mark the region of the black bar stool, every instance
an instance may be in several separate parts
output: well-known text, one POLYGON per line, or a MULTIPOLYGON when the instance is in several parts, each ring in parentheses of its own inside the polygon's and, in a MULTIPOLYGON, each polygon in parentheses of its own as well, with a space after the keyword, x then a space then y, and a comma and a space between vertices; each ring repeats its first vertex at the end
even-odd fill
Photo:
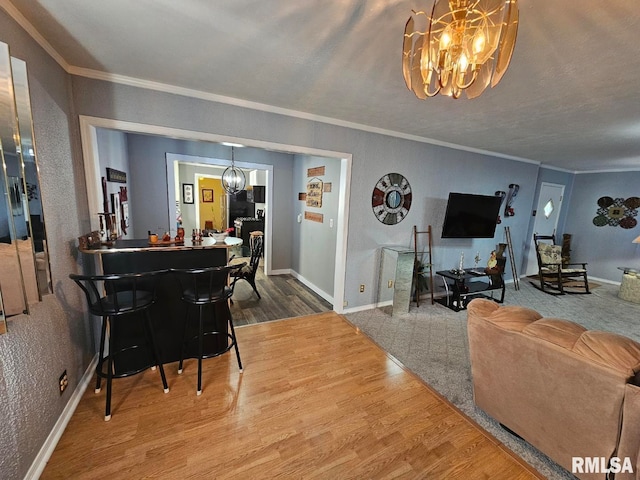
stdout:
POLYGON ((263 233, 260 231, 250 232, 250 240, 249 240, 251 251, 251 255, 249 264, 231 273, 231 275, 234 279, 234 285, 237 280, 246 280, 251 286, 259 299, 261 299, 260 293, 258 291, 255 278, 263 251, 263 233))
POLYGON ((234 347, 240 372, 243 370, 235 333, 232 317, 229 307, 229 300, 233 292, 233 285, 228 285, 229 275, 246 264, 242 264, 193 269, 170 269, 179 281, 182 292, 182 300, 188 305, 184 324, 183 337, 178 373, 182 374, 184 358, 198 358, 198 377, 197 396, 202 394, 202 359, 218 356, 225 353, 234 347), (198 306, 198 324, 196 333, 190 323, 191 306, 198 306), (205 308, 211 312, 209 318, 205 318, 205 308), (203 347, 207 337, 207 352, 203 347), (187 336, 190 328, 193 335, 187 336), (197 341, 197 349, 192 347, 197 341))
POLYGON ((139 373, 149 368, 159 367, 165 394, 169 392, 161 358, 155 339, 154 331, 148 309, 155 301, 154 277, 168 273, 168 269, 144 273, 93 275, 70 274, 69 277, 79 285, 86 297, 90 313, 102 317, 102 328, 98 363, 96 367, 96 393, 101 392, 101 378, 106 378, 107 384, 105 422, 111 419, 111 390, 113 378, 122 378, 139 373), (131 346, 126 340, 132 332, 135 339, 135 325, 140 323, 138 318, 134 315, 126 317, 128 315, 142 313, 144 317, 142 337, 146 343, 131 346), (104 349, 108 326, 108 355, 104 357, 104 349), (116 357, 121 360, 116 362, 116 357))

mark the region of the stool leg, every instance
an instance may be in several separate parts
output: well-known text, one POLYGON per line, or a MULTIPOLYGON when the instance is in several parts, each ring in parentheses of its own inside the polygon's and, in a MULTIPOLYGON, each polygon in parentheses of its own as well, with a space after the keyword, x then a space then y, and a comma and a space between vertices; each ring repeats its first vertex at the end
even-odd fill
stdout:
POLYGON ((99 357, 98 362, 96 368, 96 374, 97 378, 96 382, 95 393, 99 393, 101 390, 101 374, 104 358, 104 348, 106 333, 107 321, 107 317, 102 317, 101 335, 100 342, 99 353, 99 357))
POLYGON ((187 305, 187 310, 183 327, 183 332, 180 358, 178 370, 178 374, 182 374, 183 370, 183 364, 184 356, 186 348, 186 343, 187 327, 189 322, 190 316, 190 307, 191 306, 187 305))
POLYGON ((199 304, 199 321, 198 354, 198 378, 197 395, 201 395, 202 391, 202 369, 203 347, 203 335, 204 337, 203 328, 203 306, 199 304))
POLYGON ((114 331, 114 326, 115 322, 110 317, 109 322, 109 329, 110 333, 108 353, 107 370, 107 376, 106 380, 107 384, 106 400, 105 417, 105 421, 109 421, 111 418, 111 400, 112 386, 113 364, 113 338, 115 338, 114 331))
POLYGON ((231 312, 227 305, 227 310, 229 322, 230 330, 231 328, 231 333, 234 344, 235 349, 238 363, 239 367, 239 372, 241 373, 243 372, 243 368, 239 352, 238 345, 235 333, 231 312))
POLYGON ((164 370, 163 365, 162 359, 158 349, 153 330, 152 326, 151 319, 148 309, 146 309, 144 313, 145 313, 146 325, 147 329, 151 342, 154 355, 154 359, 159 368, 164 389, 164 393, 168 393, 169 390, 164 370))

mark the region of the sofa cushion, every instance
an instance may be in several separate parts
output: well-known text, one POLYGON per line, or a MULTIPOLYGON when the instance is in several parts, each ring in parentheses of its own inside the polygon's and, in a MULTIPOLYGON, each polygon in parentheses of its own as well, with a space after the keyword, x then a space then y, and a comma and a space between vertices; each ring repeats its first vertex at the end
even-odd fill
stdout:
POLYGON ((640 344, 628 338, 613 333, 598 331, 586 331, 580 337, 574 346, 572 351, 590 359, 595 362, 614 369, 627 375, 633 378, 640 370, 640 344))
POLYGON ((482 318, 498 327, 506 330, 520 332, 531 323, 543 317, 534 310, 519 306, 499 306, 496 302, 485 299, 473 299, 468 306, 468 313, 482 318))
POLYGON ((523 334, 542 339, 564 348, 571 350, 586 329, 582 326, 576 323, 564 319, 548 318, 542 318, 526 326, 522 331, 523 334))

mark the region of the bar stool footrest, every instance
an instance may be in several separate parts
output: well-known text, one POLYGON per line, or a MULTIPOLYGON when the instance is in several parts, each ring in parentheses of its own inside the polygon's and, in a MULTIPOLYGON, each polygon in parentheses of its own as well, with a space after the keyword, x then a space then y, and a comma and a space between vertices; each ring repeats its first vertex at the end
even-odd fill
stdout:
MULTIPOLYGON (((153 358, 153 353, 146 345, 138 345, 123 348, 113 353, 113 363, 115 372, 118 372, 116 356, 124 354, 127 355, 131 358, 134 358, 139 349, 148 351, 139 355, 139 361, 134 363, 140 363, 139 367, 133 370, 129 370, 122 372, 114 373, 110 376, 113 378, 125 378, 142 372, 147 369, 155 367, 156 363, 153 358)), ((103 359, 96 367, 96 374, 102 378, 106 379, 109 376, 105 370, 108 365, 109 356, 107 354, 103 359)))
MULTIPOLYGON (((205 332, 203 341, 205 344, 202 359, 207 359, 216 357, 228 352, 235 347, 236 343, 231 334, 223 332, 205 332), (213 352, 207 350, 206 345, 206 340, 208 336, 211 340, 211 336, 226 336, 228 340, 227 346, 220 350, 217 350, 213 352)), ((185 349, 185 354, 183 359, 197 359, 199 356, 197 350, 197 346, 198 336, 195 336, 187 340, 186 344, 188 348, 185 349)))

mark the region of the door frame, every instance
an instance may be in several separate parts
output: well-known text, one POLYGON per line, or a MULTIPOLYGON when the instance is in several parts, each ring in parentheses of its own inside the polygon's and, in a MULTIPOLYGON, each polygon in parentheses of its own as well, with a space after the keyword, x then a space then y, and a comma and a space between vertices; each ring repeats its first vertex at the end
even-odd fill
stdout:
MULTIPOLYGON (((340 160, 339 205, 338 217, 336 223, 337 233, 336 253, 334 267, 334 286, 333 297, 331 301, 334 311, 341 314, 344 310, 347 255, 347 239, 349 223, 349 211, 352 159, 352 154, 306 147, 224 135, 186 130, 176 128, 82 115, 79 115, 79 121, 89 212, 99 212, 101 201, 101 176, 99 170, 99 160, 97 138, 97 127, 130 133, 148 134, 178 139, 218 143, 227 142, 240 143, 246 146, 278 151, 285 153, 334 158, 340 160)), ((90 222, 92 230, 98 229, 98 215, 90 215, 90 222)), ((272 189, 268 189, 266 202, 272 204, 272 189)), ((266 255, 271 255, 273 242, 268 242, 266 255)))
MULTIPOLYGON (((273 165, 234 161, 234 164, 239 167, 250 170, 262 170, 266 172, 266 190, 267 194, 265 200, 266 209, 265 216, 265 238, 266 250, 264 253, 264 271, 266 276, 274 274, 271 267, 272 224, 273 224, 271 203, 273 199, 273 165)), ((167 178, 176 178, 175 163, 182 163, 199 164, 226 168, 232 165, 230 160, 184 154, 178 154, 167 152, 166 157, 167 178)), ((168 183, 168 189, 167 193, 170 207, 176 202, 176 189, 168 183)), ((199 208, 196 204, 196 216, 199 216, 199 208)))
POLYGON ((546 203, 546 196, 543 196, 543 192, 546 187, 560 188, 560 196, 559 205, 557 211, 558 213, 555 219, 555 223, 553 226, 553 234, 556 234, 564 199, 565 185, 548 182, 541 182, 538 194, 538 198, 535 211, 536 213, 533 218, 533 222, 531 230, 531 235, 527 243, 528 246, 525 258, 527 262, 525 268, 525 276, 533 275, 538 272, 538 268, 537 259, 533 237, 533 234, 537 233, 538 218, 544 207, 543 201, 546 203))

